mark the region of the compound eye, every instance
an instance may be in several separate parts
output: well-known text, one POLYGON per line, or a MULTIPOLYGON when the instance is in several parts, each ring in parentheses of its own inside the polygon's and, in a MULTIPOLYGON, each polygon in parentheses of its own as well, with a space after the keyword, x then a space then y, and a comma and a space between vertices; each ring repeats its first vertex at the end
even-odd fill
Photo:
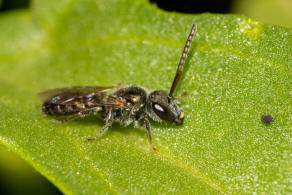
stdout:
POLYGON ((155 113, 159 116, 159 118, 166 121, 173 122, 174 118, 173 114, 172 114, 168 108, 160 104, 154 103, 153 105, 153 109, 155 113))
POLYGON ((164 112, 166 111, 162 108, 164 107, 162 107, 158 104, 154 104, 154 107, 157 111, 164 112))
POLYGON ((153 104, 153 109, 154 111, 161 119, 166 120, 168 113, 169 112, 167 108, 166 109, 163 105, 156 103, 153 104))

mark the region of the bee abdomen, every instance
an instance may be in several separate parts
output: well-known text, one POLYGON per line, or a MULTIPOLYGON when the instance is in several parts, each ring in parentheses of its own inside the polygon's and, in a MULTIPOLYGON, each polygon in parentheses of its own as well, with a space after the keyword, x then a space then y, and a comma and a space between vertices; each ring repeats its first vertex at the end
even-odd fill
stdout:
POLYGON ((57 104, 46 102, 42 105, 42 112, 47 115, 54 116, 66 115, 76 113, 79 111, 75 108, 73 108, 77 106, 73 105, 67 105, 57 104))

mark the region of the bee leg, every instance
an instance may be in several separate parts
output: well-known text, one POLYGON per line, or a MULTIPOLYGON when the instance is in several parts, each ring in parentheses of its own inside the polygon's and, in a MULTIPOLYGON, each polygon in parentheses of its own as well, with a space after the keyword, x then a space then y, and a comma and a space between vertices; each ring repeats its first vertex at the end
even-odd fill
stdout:
POLYGON ((62 124, 68 122, 77 118, 79 118, 87 115, 87 113, 79 112, 79 113, 72 115, 62 120, 53 119, 52 122, 59 124, 62 124))
POLYGON ((149 142, 151 147, 154 151, 158 151, 154 146, 152 143, 152 141, 151 128, 149 120, 148 120, 145 116, 144 121, 146 125, 146 127, 148 134, 149 138, 149 142))
POLYGON ((99 138, 112 124, 112 122, 108 122, 110 123, 106 123, 106 124, 103 128, 99 133, 99 134, 92 138, 89 138, 85 141, 93 141, 99 138))
POLYGON ((100 111, 102 109, 99 107, 95 107, 93 108, 87 109, 79 112, 68 117, 62 120, 53 119, 52 121, 55 123, 62 124, 68 122, 77 118, 83 117, 89 115, 91 113, 100 111))
POLYGON ((103 128, 99 133, 99 134, 92 138, 89 138, 85 141, 93 141, 99 138, 112 124, 113 119, 112 116, 112 109, 110 109, 108 114, 107 117, 105 126, 103 128))
POLYGON ((185 91, 185 92, 174 98, 176 99, 180 99, 188 95, 189 95, 190 92, 189 91, 185 91))

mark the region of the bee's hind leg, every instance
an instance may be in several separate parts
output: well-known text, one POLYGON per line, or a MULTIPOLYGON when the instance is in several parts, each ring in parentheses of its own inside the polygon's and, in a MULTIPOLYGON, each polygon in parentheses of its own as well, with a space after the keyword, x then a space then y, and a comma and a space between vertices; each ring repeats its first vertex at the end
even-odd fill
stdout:
POLYGON ((112 110, 113 109, 110 109, 107 116, 106 120, 106 124, 105 125, 99 133, 99 134, 92 138, 89 138, 85 140, 87 141, 93 141, 97 139, 107 130, 108 130, 109 127, 112 126, 113 119, 112 110))
POLYGON ((93 107, 95 108, 86 109, 75 114, 71 115, 66 118, 61 120, 55 119, 52 120, 52 122, 56 123, 61 124, 71 121, 78 118, 84 117, 94 112, 96 112, 100 111, 100 107, 93 107))
POLYGON ((99 138, 112 124, 112 122, 108 122, 99 133, 99 134, 92 138, 89 138, 85 141, 93 141, 99 138))
POLYGON ((52 119, 52 122, 59 124, 62 124, 73 120, 77 118, 83 117, 89 114, 81 112, 78 112, 78 113, 67 117, 67 118, 60 120, 56 119, 52 119))

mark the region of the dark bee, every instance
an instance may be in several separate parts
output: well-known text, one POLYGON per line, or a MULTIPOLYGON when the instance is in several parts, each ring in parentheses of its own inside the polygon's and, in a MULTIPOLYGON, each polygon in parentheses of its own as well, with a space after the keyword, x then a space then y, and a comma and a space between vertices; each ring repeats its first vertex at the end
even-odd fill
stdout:
POLYGON ((197 26, 194 24, 192 27, 180 59, 176 74, 169 93, 163 90, 158 90, 150 92, 140 87, 136 86, 93 87, 74 87, 54 89, 39 93, 39 96, 45 100, 42 106, 42 112, 47 115, 56 117, 60 116, 65 117, 61 120, 54 120, 54 122, 61 123, 67 122, 76 118, 82 117, 94 113, 99 113, 106 123, 97 136, 86 140, 90 141, 95 140, 98 138, 111 126, 114 121, 122 122, 126 126, 133 123, 137 126, 145 125, 148 132, 149 140, 151 147, 156 150, 152 143, 152 140, 150 124, 148 117, 149 117, 156 121, 167 121, 176 125, 183 125, 184 113, 179 107, 176 100, 173 95, 174 92, 182 73, 184 63, 188 53, 197 26))

